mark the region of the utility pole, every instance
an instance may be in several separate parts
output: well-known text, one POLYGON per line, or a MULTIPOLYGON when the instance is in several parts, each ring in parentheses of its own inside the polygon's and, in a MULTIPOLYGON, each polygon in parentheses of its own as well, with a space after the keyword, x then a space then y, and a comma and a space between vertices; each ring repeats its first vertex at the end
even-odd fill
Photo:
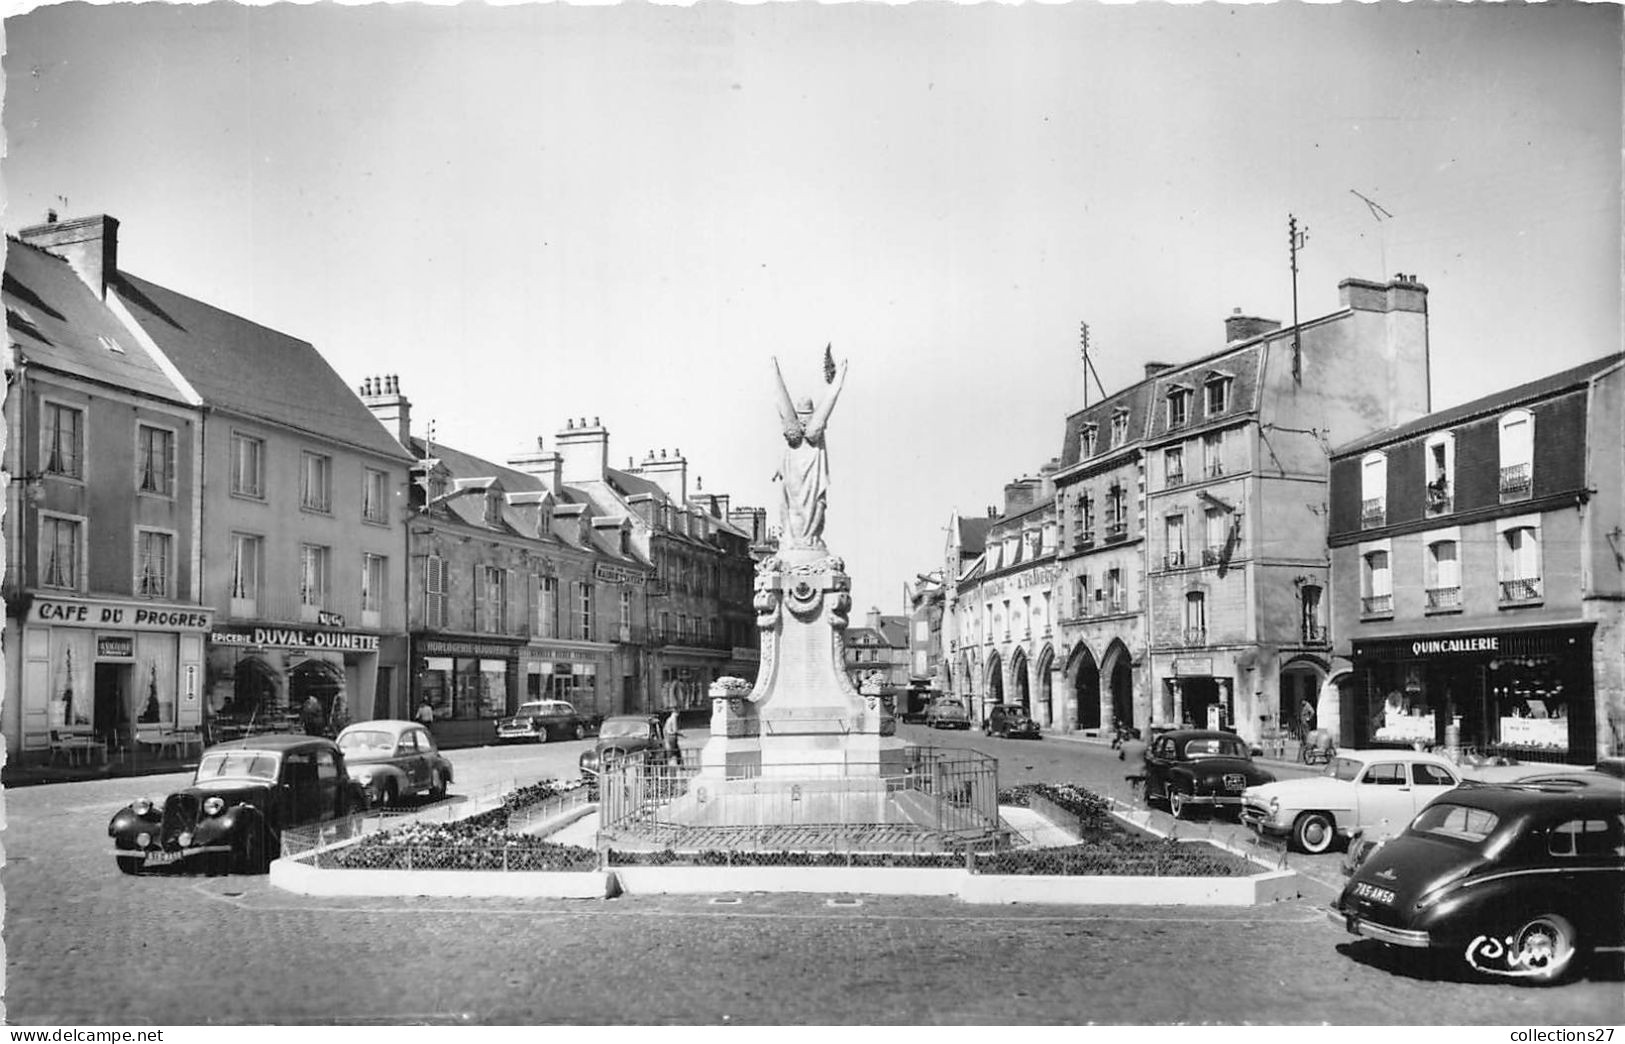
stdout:
POLYGON ((1103 386, 1090 358, 1089 352, 1090 344, 1090 330, 1087 322, 1080 322, 1080 339, 1083 369, 1083 404, 1086 409, 1089 404, 1088 395, 1089 380, 1092 375, 1103 400, 1106 395, 1103 386))
POLYGON ((1308 229, 1306 224, 1300 231, 1295 216, 1289 213, 1289 252, 1292 283, 1293 321, 1293 347, 1291 371, 1295 383, 1301 384, 1302 376, 1301 333, 1299 325, 1298 298, 1298 268, 1297 259, 1298 251, 1306 244, 1308 237, 1308 229))

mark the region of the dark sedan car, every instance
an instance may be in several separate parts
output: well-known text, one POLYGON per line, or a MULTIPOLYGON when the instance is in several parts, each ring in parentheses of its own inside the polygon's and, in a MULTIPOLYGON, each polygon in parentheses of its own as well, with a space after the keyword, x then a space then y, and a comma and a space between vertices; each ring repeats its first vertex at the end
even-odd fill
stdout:
POLYGON ((1469 967, 1485 974, 1543 984, 1559 981, 1578 971, 1580 953, 1625 946, 1625 783, 1601 772, 1589 778, 1554 778, 1545 782, 1462 786, 1422 809, 1402 835, 1372 849, 1328 912, 1334 923, 1353 934, 1397 946, 1460 954, 1469 967))
POLYGON ((603 721, 596 744, 581 754, 577 762, 583 778, 590 782, 595 781, 604 762, 612 758, 646 752, 652 762, 663 763, 666 759, 665 735, 661 719, 651 716, 626 715, 608 717, 603 721))
POLYGON ((1147 802, 1162 801, 1177 820, 1191 807, 1223 808, 1239 812, 1242 802, 1242 793, 1247 787, 1275 781, 1274 775, 1253 762, 1248 744, 1236 734, 1212 730, 1174 730, 1155 736, 1146 749, 1144 757, 1144 791, 1147 802))
POLYGON ((568 738, 582 739, 592 730, 593 722, 579 712, 573 704, 562 700, 536 700, 521 704, 514 716, 500 720, 496 728, 497 742, 519 741, 545 743, 552 739, 568 738))
POLYGON ((996 735, 1006 738, 1017 737, 1040 738, 1041 734, 1040 726, 1031 717, 1026 708, 1018 704, 1001 704, 991 707, 983 724, 984 734, 990 736, 996 735))
POLYGON ((148 866, 210 857, 214 865, 241 873, 262 873, 279 851, 283 829, 341 817, 366 808, 366 794, 347 778, 342 752, 331 739, 300 735, 268 735, 217 745, 204 752, 191 785, 170 795, 160 804, 142 798, 114 814, 108 828, 118 868, 131 875, 148 866))

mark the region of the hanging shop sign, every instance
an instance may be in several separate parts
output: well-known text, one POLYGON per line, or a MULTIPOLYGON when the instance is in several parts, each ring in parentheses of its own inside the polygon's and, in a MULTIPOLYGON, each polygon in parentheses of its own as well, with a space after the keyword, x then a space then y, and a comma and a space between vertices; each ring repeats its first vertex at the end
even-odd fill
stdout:
POLYGON ((355 632, 294 629, 290 628, 253 627, 249 628, 218 628, 210 631, 209 642, 219 645, 253 646, 271 648, 331 650, 361 652, 377 652, 379 645, 378 635, 355 632))
POLYGON ((28 608, 28 622, 33 623, 92 627, 127 628, 146 631, 207 630, 212 622, 213 610, 204 608, 185 608, 50 597, 36 597, 28 608))
POLYGON ((642 578, 642 574, 622 567, 600 563, 595 565, 594 575, 596 579, 604 582, 616 584, 637 584, 642 578))
POLYGON ((100 658, 134 658, 133 639, 127 636, 97 636, 96 655, 100 658))

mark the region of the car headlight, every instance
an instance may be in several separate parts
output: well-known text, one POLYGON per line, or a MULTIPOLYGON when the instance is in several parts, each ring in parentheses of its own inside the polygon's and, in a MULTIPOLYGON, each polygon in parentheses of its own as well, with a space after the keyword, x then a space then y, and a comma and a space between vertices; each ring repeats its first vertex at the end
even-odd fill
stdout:
POLYGON ((153 808, 153 803, 147 799, 139 799, 131 804, 131 811, 138 816, 145 816, 152 812, 153 808))
POLYGON ((225 802, 220 796, 211 796, 206 798, 202 805, 202 810, 204 814, 211 817, 220 815, 225 809, 225 802))
POLYGON ((1280 809, 1280 801, 1278 797, 1271 797, 1268 804, 1269 812, 1272 818, 1278 814, 1280 809))
POLYGON ((374 777, 374 772, 371 770, 363 770, 358 772, 355 776, 356 781, 364 785, 370 785, 374 777))

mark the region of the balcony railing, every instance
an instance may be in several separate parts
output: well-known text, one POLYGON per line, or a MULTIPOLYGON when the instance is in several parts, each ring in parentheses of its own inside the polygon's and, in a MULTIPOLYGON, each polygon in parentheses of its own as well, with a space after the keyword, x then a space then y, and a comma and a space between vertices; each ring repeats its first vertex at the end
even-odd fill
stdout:
POLYGON ((1166 474, 1165 488, 1172 489, 1183 485, 1185 481, 1183 470, 1171 470, 1166 474))
POLYGON ((1217 565, 1221 560, 1222 556, 1222 547, 1216 546, 1211 546, 1202 548, 1202 564, 1205 566, 1217 565))
POLYGON ((1112 613, 1121 613, 1125 611, 1125 600, 1121 597, 1110 600, 1107 604, 1107 612, 1112 613))
POLYGON ((1323 643, 1327 641, 1327 632, 1324 624, 1313 622, 1304 622, 1302 629, 1302 640, 1306 643, 1323 643))
POLYGON ((1201 627, 1186 627, 1184 633, 1184 644, 1187 646, 1205 646, 1207 642, 1207 638, 1206 629, 1201 627))
POLYGON ((1392 594, 1368 596, 1362 598, 1362 613, 1368 615, 1392 613, 1392 594))
POLYGON ((1536 601, 1542 599, 1541 577, 1504 580, 1500 582, 1501 602, 1506 603, 1516 603, 1536 601))
POLYGON ((1529 499, 1532 490, 1531 469, 1527 463, 1500 468, 1499 492, 1501 501, 1505 502, 1529 499))
POLYGON ((1429 484, 1426 489, 1426 512, 1430 515, 1448 514, 1453 511, 1453 497, 1449 484, 1441 478, 1437 483, 1429 484))
POLYGON ((1205 467, 1205 474, 1207 478, 1215 478, 1223 476, 1226 473, 1222 462, 1215 460, 1207 463, 1205 467))
POLYGON ((1461 608, 1462 594, 1460 586, 1430 588, 1426 589, 1427 609, 1434 610, 1461 608))
POLYGON ((1385 498, 1373 498, 1362 501, 1361 522, 1361 528, 1373 528, 1385 525, 1386 517, 1385 498))
POLYGON ((1182 568, 1185 564, 1185 553, 1183 549, 1169 551, 1165 554, 1164 561, 1164 567, 1168 569, 1182 568))
POLYGON ((1094 536, 1092 531, 1087 530, 1074 534, 1073 545, 1073 550, 1085 550, 1094 546, 1094 536))
POLYGON ((1126 522, 1115 522, 1108 524, 1106 532, 1106 541, 1111 542, 1121 541, 1126 538, 1128 534, 1128 527, 1126 522))

